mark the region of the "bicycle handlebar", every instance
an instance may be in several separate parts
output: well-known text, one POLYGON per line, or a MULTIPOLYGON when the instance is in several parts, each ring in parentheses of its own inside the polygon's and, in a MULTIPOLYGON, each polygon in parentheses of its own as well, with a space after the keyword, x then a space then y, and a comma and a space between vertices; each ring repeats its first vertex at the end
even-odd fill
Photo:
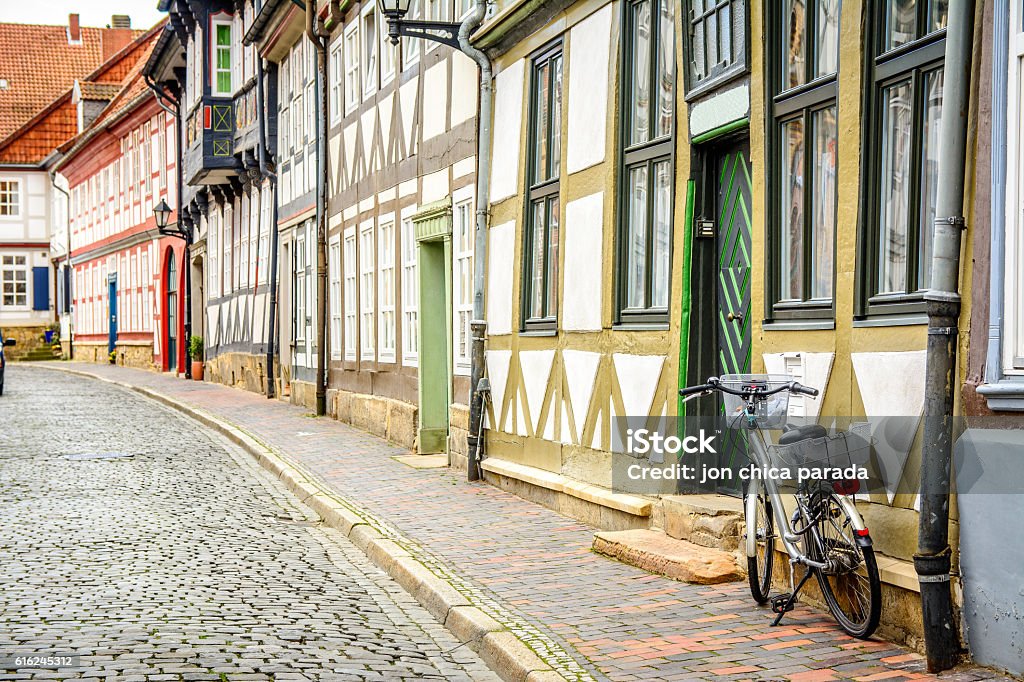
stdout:
POLYGON ((795 381, 788 383, 771 390, 763 389, 752 390, 748 388, 744 389, 733 389, 722 385, 717 377, 712 377, 704 384, 679 389, 679 395, 683 397, 699 393, 718 391, 742 397, 754 395, 765 397, 787 390, 792 393, 798 393, 814 397, 819 396, 819 390, 814 388, 805 386, 795 381))

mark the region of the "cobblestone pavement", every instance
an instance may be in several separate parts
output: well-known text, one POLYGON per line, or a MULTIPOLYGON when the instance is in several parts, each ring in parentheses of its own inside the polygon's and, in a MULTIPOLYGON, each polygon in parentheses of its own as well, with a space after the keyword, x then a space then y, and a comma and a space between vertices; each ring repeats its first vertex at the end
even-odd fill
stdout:
MULTIPOLYGON (((591 553, 592 528, 487 484, 466 482, 462 473, 444 469, 415 470, 391 458, 407 452, 334 420, 309 418, 307 410, 246 392, 209 383, 188 382, 166 375, 117 367, 75 363, 54 363, 162 393, 228 421, 306 468, 347 500, 368 512, 383 532, 396 534, 401 544, 513 630, 566 678, 629 680, 703 680, 762 679, 803 681, 852 679, 865 680, 927 678, 921 656, 881 640, 858 641, 843 634, 828 615, 800 606, 785 618, 784 627, 768 627, 773 614, 753 604, 744 584, 697 586, 675 582, 591 553)), ((1007 679, 981 668, 962 668, 936 678, 943 680, 1007 679)))
POLYGON ((498 679, 479 659, 339 533, 324 527, 246 454, 192 420, 135 393, 86 378, 10 364, 0 412, 0 660, 0 679, 226 680, 498 679), (11 657, 33 653, 81 656, 79 668, 16 671, 11 657))

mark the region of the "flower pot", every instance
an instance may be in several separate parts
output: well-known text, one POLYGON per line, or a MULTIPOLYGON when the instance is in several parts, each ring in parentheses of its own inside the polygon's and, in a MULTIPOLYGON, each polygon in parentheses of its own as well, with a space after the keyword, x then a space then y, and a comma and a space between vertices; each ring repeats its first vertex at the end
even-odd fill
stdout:
POLYGON ((191 363, 191 375, 193 380, 198 381, 202 381, 204 376, 204 363, 201 361, 193 360, 191 363))
POLYGON ((44 339, 46 344, 49 345, 53 344, 54 331, 49 329, 44 331, 44 339))

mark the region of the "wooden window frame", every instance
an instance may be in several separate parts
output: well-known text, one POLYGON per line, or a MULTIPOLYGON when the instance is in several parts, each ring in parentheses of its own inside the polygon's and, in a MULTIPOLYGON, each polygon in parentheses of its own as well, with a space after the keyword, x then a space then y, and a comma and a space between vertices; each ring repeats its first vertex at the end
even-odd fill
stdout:
MULTIPOLYGON (((923 74, 943 68, 946 28, 922 35, 889 51, 884 51, 887 0, 869 0, 867 8, 863 100, 861 194, 860 212, 861 220, 858 236, 858 266, 856 270, 854 320, 896 316, 898 321, 912 315, 924 323, 925 303, 923 290, 911 290, 917 282, 921 233, 920 228, 921 154, 925 109, 923 96, 923 74), (912 133, 909 176, 911 204, 908 212, 907 284, 905 292, 877 294, 880 241, 878 236, 880 187, 882 99, 882 90, 910 78, 914 108, 912 114, 912 133)), ((924 25, 928 7, 927 0, 919 0, 917 10, 918 31, 924 25)))
MULTIPOLYGON (((835 106, 838 115, 838 89, 839 63, 835 73, 822 76, 814 76, 819 47, 809 41, 805 61, 805 83, 783 90, 783 75, 786 64, 786 47, 788 36, 781 28, 788 19, 785 15, 785 3, 778 2, 766 7, 765 18, 767 41, 765 92, 768 109, 766 120, 766 160, 771 171, 767 174, 768 218, 767 230, 765 320, 833 321, 835 317, 836 261, 836 233, 833 234, 832 296, 828 299, 806 297, 811 288, 813 249, 803 248, 802 279, 803 300, 781 300, 782 283, 781 278, 782 180, 783 126, 796 120, 803 121, 804 137, 803 170, 804 183, 802 240, 805 246, 812 244, 813 192, 805 189, 813 185, 813 152, 808 144, 813 142, 813 116, 820 111, 835 106)), ((816 1, 810 3, 806 15, 805 37, 815 35, 818 15, 816 1)), ((834 210, 838 212, 838 195, 834 210)), ((837 175, 840 164, 837 160, 837 175)))
MULTIPOLYGON (((672 204, 669 208, 670 221, 668 243, 668 300, 665 307, 627 308, 628 286, 628 251, 625 247, 629 233, 629 206, 630 194, 626 186, 630 170, 642 164, 648 167, 649 186, 646 211, 645 300, 649 303, 653 289, 652 283, 653 259, 651 246, 654 226, 655 193, 649 189, 653 186, 655 175, 653 171, 655 164, 668 161, 670 177, 675 178, 678 107, 674 103, 669 135, 630 146, 628 140, 633 108, 630 98, 633 59, 632 8, 638 0, 623 2, 620 71, 619 159, 617 171, 618 197, 616 236, 615 328, 654 326, 658 328, 668 327, 671 304, 671 293, 673 258, 675 195, 674 184, 670 193, 672 204)), ((650 75, 651 93, 649 130, 653 130, 657 109, 654 88, 660 43, 658 0, 649 0, 652 6, 651 15, 650 75)), ((679 68, 675 63, 672 102, 677 100, 679 68)), ((674 26, 672 35, 678 35, 674 26)))
MULTIPOLYGON (((521 332, 533 332, 552 333, 557 329, 558 285, 558 267, 555 263, 555 311, 548 310, 545 301, 541 317, 530 317, 530 301, 533 293, 532 266, 533 237, 534 227, 532 206, 537 203, 544 203, 546 213, 552 199, 558 200, 559 224, 561 228, 561 206, 560 178, 562 171, 561 150, 559 149, 559 169, 548 177, 540 180, 535 179, 536 152, 535 143, 538 132, 538 106, 536 86, 536 71, 544 65, 559 60, 559 69, 564 69, 563 42, 559 39, 535 52, 530 58, 529 97, 529 112, 525 178, 526 182, 523 227, 523 249, 521 307, 521 332)), ((559 127, 559 144, 561 144, 561 121, 549 121, 547 145, 550 151, 555 126, 559 127)), ((547 274, 551 269, 549 265, 550 249, 545 248, 544 257, 544 289, 548 288, 547 274)), ((552 83, 547 104, 547 113, 551 115, 555 89, 552 83)), ((546 244, 550 243, 551 222, 545 219, 544 238, 546 244)), ((566 103, 564 93, 560 113, 562 114, 566 103)))
MULTIPOLYGON (((749 72, 750 38, 748 0, 705 0, 705 9, 699 13, 693 8, 693 0, 687 0, 682 6, 685 13, 682 19, 684 26, 682 34, 685 60, 684 85, 686 90, 685 99, 689 102, 749 72), (741 24, 743 32, 739 39, 742 43, 738 58, 731 56, 729 62, 725 63, 721 60, 717 63, 708 67, 707 72, 703 77, 697 78, 694 68, 695 54, 694 45, 696 29, 701 23, 706 28, 711 14, 716 14, 716 22, 727 5, 730 16, 730 43, 735 46, 737 42, 735 13, 739 7, 742 14, 741 24)), ((706 48, 702 54, 707 58, 706 48)))

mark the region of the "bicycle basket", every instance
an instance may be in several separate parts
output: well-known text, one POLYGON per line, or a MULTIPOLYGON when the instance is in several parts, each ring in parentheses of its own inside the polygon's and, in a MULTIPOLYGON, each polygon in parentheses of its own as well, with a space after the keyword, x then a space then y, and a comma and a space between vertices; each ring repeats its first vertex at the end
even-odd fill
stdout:
POLYGON ((805 478, 824 480, 833 480, 823 475, 826 469, 846 469, 852 466, 863 467, 869 462, 872 438, 870 424, 864 422, 851 424, 848 430, 818 438, 811 438, 787 445, 771 445, 767 447, 771 466, 779 468, 790 468, 794 480, 799 480, 800 470, 804 470, 805 478))
MULTIPOLYGON (((779 429, 786 423, 788 410, 789 391, 782 391, 756 402, 755 413, 758 427, 764 429, 779 429)), ((751 374, 731 374, 720 376, 720 384, 729 389, 740 390, 755 385, 766 391, 774 390, 793 381, 793 377, 785 375, 751 374)), ((726 423, 731 426, 745 412, 746 406, 743 398, 722 392, 722 396, 726 423)))

